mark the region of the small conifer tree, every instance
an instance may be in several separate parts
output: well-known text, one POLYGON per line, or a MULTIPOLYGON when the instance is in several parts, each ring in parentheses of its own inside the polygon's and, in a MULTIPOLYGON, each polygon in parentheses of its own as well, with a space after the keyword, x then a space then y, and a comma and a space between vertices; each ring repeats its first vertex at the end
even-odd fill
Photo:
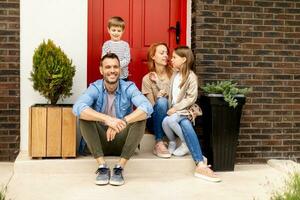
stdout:
POLYGON ((75 74, 75 66, 72 65, 72 60, 70 60, 62 50, 54 44, 52 40, 48 40, 47 43, 44 40, 35 51, 33 57, 33 67, 30 80, 33 82, 33 88, 37 91, 49 101, 52 105, 56 104, 59 98, 63 99, 72 95, 71 91, 73 83, 73 78, 75 74))

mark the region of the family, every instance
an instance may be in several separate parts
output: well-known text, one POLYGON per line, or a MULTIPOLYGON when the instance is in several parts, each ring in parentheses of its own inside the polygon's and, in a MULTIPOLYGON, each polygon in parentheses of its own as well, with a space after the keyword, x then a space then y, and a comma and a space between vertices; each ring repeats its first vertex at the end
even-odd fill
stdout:
POLYGON ((109 184, 118 186, 124 184, 123 171, 128 160, 132 157, 142 138, 146 128, 155 134, 156 142, 152 153, 161 158, 169 158, 173 156, 183 156, 190 152, 195 163, 194 176, 217 183, 221 180, 210 168, 203 156, 193 125, 196 116, 201 115, 201 109, 195 104, 198 94, 198 78, 192 70, 194 59, 191 49, 186 46, 180 46, 174 49, 171 58, 171 65, 169 65, 169 49, 165 43, 155 43, 149 47, 147 56, 149 73, 143 77, 141 92, 134 83, 128 80, 128 65, 130 61, 130 49, 128 43, 121 40, 125 27, 123 19, 119 17, 112 17, 108 23, 108 29, 111 39, 103 44, 99 70, 103 78, 92 83, 73 105, 73 113, 80 118, 79 124, 81 133, 98 165, 96 180, 96 185, 105 185, 109 184), (108 155, 121 157, 111 172, 103 157, 108 155), (175 140, 179 137, 179 143, 175 140))

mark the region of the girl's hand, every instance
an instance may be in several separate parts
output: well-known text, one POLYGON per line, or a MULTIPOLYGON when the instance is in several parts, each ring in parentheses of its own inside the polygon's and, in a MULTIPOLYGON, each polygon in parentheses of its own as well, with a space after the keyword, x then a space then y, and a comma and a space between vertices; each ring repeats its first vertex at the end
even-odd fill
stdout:
POLYGON ((157 83, 158 79, 158 77, 156 73, 154 72, 150 72, 149 76, 150 80, 156 83, 157 83))
POLYGON ((176 109, 174 108, 170 108, 167 112, 167 113, 169 116, 175 113, 176 111, 176 109))

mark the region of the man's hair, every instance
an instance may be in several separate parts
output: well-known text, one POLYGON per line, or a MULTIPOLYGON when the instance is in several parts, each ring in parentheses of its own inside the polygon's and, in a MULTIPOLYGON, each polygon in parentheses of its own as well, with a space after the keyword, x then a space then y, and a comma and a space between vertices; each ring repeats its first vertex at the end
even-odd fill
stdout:
POLYGON ((108 21, 108 28, 111 28, 112 26, 119 27, 121 27, 124 31, 125 27, 125 23, 123 19, 121 17, 117 16, 115 16, 111 17, 108 21))
POLYGON ((115 53, 109 53, 105 54, 101 59, 100 62, 100 67, 102 67, 102 64, 104 60, 108 58, 113 59, 117 59, 118 61, 119 67, 120 65, 120 61, 118 57, 115 53))

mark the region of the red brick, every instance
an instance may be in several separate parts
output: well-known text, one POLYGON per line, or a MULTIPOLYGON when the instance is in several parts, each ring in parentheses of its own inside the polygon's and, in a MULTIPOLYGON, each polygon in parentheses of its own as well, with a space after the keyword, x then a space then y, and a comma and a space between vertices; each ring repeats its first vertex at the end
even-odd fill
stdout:
POLYGON ((20 80, 19 76, 20 72, 20 36, 20 16, 19 7, 20 1, 17 0, 0 1, 0 42, 0 91, 0 140, 0 161, 14 161, 19 151, 20 121, 20 99, 19 95, 20 85, 20 80), (14 110, 11 110, 10 104, 16 104, 14 110))

